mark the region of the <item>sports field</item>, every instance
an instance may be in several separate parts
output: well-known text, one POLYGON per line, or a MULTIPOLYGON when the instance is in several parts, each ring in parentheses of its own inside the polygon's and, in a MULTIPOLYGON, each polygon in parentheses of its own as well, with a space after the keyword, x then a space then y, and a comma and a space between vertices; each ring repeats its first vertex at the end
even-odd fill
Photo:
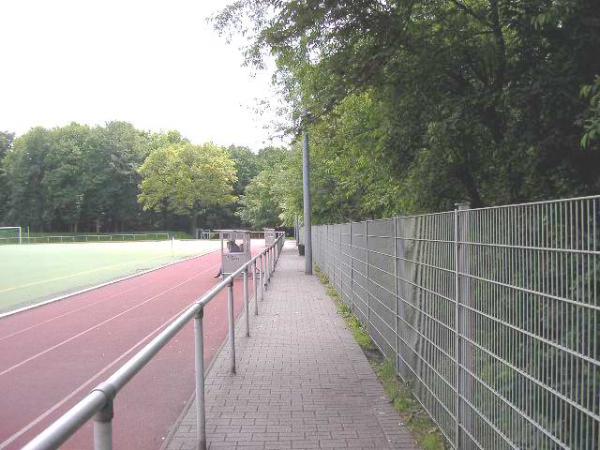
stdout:
POLYGON ((188 257, 205 254, 221 247, 218 241, 176 241, 119 242, 13 245, 0 245, 0 314, 47 300, 51 298, 161 266, 188 257))

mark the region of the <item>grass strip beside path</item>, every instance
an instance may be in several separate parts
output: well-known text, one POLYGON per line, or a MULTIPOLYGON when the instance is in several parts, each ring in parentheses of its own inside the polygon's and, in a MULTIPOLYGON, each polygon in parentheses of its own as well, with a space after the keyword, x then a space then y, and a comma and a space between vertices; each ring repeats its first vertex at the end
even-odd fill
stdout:
POLYGON ((326 275, 316 266, 315 273, 321 283, 325 286, 327 295, 336 303, 338 312, 345 321, 356 341, 364 352, 383 386, 386 393, 395 408, 413 435, 420 447, 424 450, 444 450, 448 447, 441 433, 410 390, 410 386, 402 381, 397 375, 393 361, 385 358, 377 348, 359 320, 347 305, 343 303, 339 294, 330 282, 326 275))

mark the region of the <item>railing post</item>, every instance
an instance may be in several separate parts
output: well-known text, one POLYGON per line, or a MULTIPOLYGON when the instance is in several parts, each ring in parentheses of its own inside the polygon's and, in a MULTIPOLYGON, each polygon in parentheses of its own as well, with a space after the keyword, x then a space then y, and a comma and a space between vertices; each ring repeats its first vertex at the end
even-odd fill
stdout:
POLYGON ((249 313, 249 304, 248 281, 248 268, 246 267, 243 272, 243 292, 245 312, 246 332, 246 337, 250 336, 249 313))
POLYGON ((197 432, 197 441, 199 450, 206 450, 206 438, 205 415, 205 382, 204 359, 203 334, 203 306, 195 316, 194 324, 195 340, 195 374, 196 396, 196 410, 197 432))
POLYGON ((265 256, 264 267, 265 271, 264 278, 264 287, 266 291, 268 289, 269 275, 269 251, 267 250, 264 255, 265 256))
POLYGON ((228 287, 228 316, 229 338, 230 344, 231 366, 231 373, 234 374, 236 373, 235 348, 235 333, 234 310, 234 294, 233 290, 234 284, 233 277, 228 287))
POLYGON ((258 293, 257 272, 257 260, 254 260, 253 269, 253 287, 254 293, 255 311, 255 315, 258 315, 258 293))
POLYGON ((267 252, 267 284, 270 283, 272 267, 272 249, 269 249, 267 252))
POLYGON ((106 405, 94 416, 94 424, 93 428, 94 442, 94 450, 112 450, 112 420, 114 416, 113 401, 112 399, 107 401, 106 405))
POLYGON ((265 266, 265 257, 264 253, 261 257, 260 279, 261 289, 261 301, 264 300, 264 293, 266 282, 266 278, 264 274, 265 266))

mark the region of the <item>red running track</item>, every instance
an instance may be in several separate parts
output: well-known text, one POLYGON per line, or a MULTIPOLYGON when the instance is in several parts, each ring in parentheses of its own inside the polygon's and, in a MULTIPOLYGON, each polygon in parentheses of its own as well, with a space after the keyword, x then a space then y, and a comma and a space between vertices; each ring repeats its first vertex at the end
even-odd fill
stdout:
MULTIPOLYGON (((0 319, 0 449, 18 449, 87 394, 93 387, 106 378, 140 349, 172 320, 218 281, 214 277, 220 266, 220 252, 209 254, 28 311, 0 319)), ((114 436, 115 448, 132 449, 158 449, 194 391, 193 323, 189 323, 120 393, 115 402, 114 436)), ((209 364, 227 336, 227 300, 225 289, 205 309, 204 322, 205 364, 209 364)), ((61 448, 74 449, 92 448, 92 427, 89 422, 61 448)), ((243 309, 242 282, 235 282, 235 311, 238 316, 243 309)))

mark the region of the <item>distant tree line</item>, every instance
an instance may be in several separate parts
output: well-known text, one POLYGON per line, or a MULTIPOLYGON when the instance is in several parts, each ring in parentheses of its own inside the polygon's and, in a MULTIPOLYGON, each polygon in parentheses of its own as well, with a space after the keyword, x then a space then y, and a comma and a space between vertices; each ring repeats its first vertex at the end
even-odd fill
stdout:
MULTIPOLYGON (((287 101, 288 114, 283 114, 282 130, 299 138, 304 128, 310 133, 315 224, 453 209, 455 202, 466 200, 474 207, 600 193, 600 11, 596 0, 453 0, 413 1, 345 0, 274 2, 266 0, 237 0, 215 17, 215 26, 224 33, 243 31, 247 39, 246 62, 260 66, 265 52, 276 57, 276 84, 287 101)), ((108 231, 155 228, 184 229, 193 227, 291 225, 302 212, 301 141, 296 139, 289 150, 267 149, 256 155, 244 148, 228 148, 225 157, 211 145, 194 146, 176 133, 147 133, 119 121, 98 128, 75 124, 51 130, 36 128, 17 138, 9 133, 0 134, 0 222, 31 225, 34 229, 108 231), (217 164, 225 185, 206 184, 206 154, 217 164), (219 197, 204 198, 190 186, 219 187, 219 197), (160 178, 170 170, 172 183, 142 182, 143 175, 160 178), (181 174, 183 166, 187 169, 176 190, 172 173, 181 174), (235 174, 226 159, 233 160, 235 174)))
POLYGON ((244 221, 237 212, 241 205, 240 198, 246 187, 273 153, 286 154, 284 149, 267 148, 255 153, 244 147, 223 148, 212 144, 194 145, 175 131, 156 133, 139 130, 127 122, 111 122, 103 126, 92 127, 75 123, 51 129, 37 127, 18 137, 12 133, 0 132, 0 224, 29 227, 31 231, 60 232, 114 232, 134 230, 192 230, 197 227, 209 228, 253 225, 251 221, 244 221))

